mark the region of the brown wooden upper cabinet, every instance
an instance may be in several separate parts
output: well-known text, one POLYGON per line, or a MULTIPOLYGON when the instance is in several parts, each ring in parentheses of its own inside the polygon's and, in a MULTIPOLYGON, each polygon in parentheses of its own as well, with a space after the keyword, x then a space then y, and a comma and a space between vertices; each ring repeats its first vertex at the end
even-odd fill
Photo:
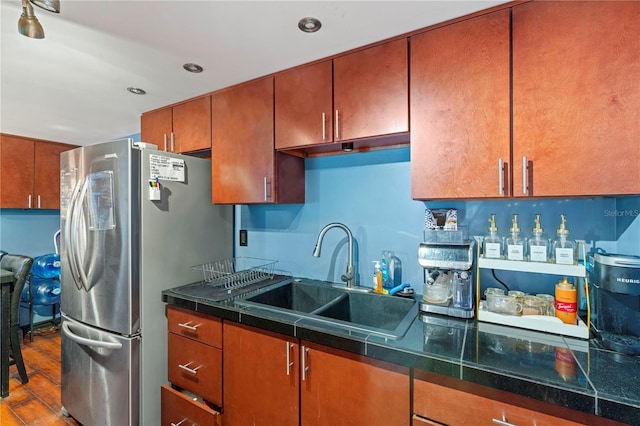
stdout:
POLYGON ((60 153, 76 147, 72 145, 29 139, 24 137, 2 134, 0 138, 0 208, 39 209, 60 209, 60 153))
POLYGON ((510 158, 510 14, 508 9, 492 13, 422 33, 411 38, 411 191, 413 199, 468 198, 497 197, 508 195, 507 179, 503 170, 510 158))
POLYGON ((274 148, 274 87, 273 76, 228 88, 212 94, 212 144, 211 148, 212 166, 212 202, 218 204, 289 203, 304 203, 304 159, 277 152, 274 148))
POLYGON ((636 38, 640 30, 640 2, 539 2, 535 1, 513 6, 509 36, 509 10, 497 11, 422 33, 411 38, 411 152, 412 198, 417 199, 605 195, 640 194, 640 169, 637 165, 640 154, 640 85, 637 80, 640 70, 640 49, 636 38))
POLYGON ((513 196, 550 196, 640 194, 640 85, 638 81, 640 74, 640 1, 617 2, 532 2, 513 7, 513 196))
POLYGON ((300 67, 275 75, 275 149, 288 149, 405 132, 409 132, 408 87, 408 39, 400 39, 325 61, 300 67))
POLYGON ((211 96, 204 96, 172 106, 144 113, 141 117, 141 140, 150 143, 157 145, 160 150, 178 153, 186 153, 211 149, 211 96))

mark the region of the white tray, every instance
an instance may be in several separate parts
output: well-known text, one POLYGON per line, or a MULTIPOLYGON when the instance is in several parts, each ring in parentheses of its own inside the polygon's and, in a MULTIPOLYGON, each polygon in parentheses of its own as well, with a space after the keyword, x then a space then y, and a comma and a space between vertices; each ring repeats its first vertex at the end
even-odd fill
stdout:
POLYGON ((531 315, 515 316, 496 313, 486 310, 485 301, 480 302, 480 308, 477 313, 477 319, 481 321, 527 329, 569 336, 584 339, 589 339, 589 330, 585 323, 578 317, 578 325, 565 324, 558 317, 538 315, 531 315))

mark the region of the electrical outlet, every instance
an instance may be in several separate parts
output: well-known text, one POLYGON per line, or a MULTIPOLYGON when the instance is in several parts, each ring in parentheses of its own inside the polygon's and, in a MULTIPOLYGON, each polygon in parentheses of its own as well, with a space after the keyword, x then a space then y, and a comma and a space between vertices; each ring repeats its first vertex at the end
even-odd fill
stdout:
POLYGON ((242 228, 239 232, 239 245, 242 246, 248 246, 248 231, 243 229, 242 228))

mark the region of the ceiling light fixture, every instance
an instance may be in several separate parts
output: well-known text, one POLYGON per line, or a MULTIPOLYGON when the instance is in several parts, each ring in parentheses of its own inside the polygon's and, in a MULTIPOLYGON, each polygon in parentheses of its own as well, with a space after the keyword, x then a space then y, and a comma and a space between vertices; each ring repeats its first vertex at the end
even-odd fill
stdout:
POLYGON ((313 33, 318 31, 321 27, 321 23, 318 19, 311 17, 306 17, 301 19, 298 23, 298 28, 302 31, 306 33, 313 33))
POLYGON ((33 8, 28 0, 22 0, 22 13, 19 19, 18 24, 18 29, 19 33, 23 35, 31 38, 40 39, 44 39, 44 30, 42 26, 35 15, 33 8))
POLYGON ((200 66, 200 65, 193 63, 185 63, 183 66, 184 69, 189 72, 194 73, 200 73, 203 71, 203 67, 200 66))
POLYGON ((50 12, 56 13, 60 12, 60 0, 30 0, 22 0, 22 13, 18 22, 18 29, 19 33, 28 37, 38 39, 43 39, 45 36, 44 30, 42 26, 35 15, 34 10, 30 3, 32 3, 37 6, 50 12))
POLYGON ((138 95, 142 95, 146 94, 146 91, 140 88, 132 87, 128 87, 127 89, 130 93, 138 95))

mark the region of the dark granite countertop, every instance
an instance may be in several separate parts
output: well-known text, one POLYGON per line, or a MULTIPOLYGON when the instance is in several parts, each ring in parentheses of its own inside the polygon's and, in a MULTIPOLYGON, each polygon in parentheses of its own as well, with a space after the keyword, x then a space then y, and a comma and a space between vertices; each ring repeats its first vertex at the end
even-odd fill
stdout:
POLYGON ((319 323, 294 314, 285 315, 264 309, 236 305, 237 296, 215 301, 209 300, 201 295, 194 297, 178 291, 188 286, 162 292, 163 301, 169 304, 324 345, 409 367, 437 373, 461 380, 494 388, 630 424, 640 425, 640 358, 620 354, 599 348, 596 340, 592 339, 588 341, 476 321, 419 314, 401 339, 394 340, 379 336, 319 323))

